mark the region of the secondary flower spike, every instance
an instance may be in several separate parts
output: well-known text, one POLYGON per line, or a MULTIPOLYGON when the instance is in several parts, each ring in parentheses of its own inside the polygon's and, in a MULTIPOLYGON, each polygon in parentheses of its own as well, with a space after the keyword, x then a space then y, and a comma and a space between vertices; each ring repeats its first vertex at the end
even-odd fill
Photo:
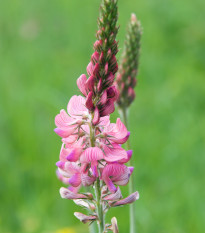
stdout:
POLYGON ((141 24, 140 23, 137 19, 135 14, 131 14, 131 19, 128 25, 127 33, 126 38, 124 45, 124 48, 118 73, 117 72, 116 84, 118 88, 120 94, 117 103, 120 109, 127 108, 128 108, 135 98, 135 94, 134 89, 137 83, 137 79, 136 78, 138 71, 139 58, 140 48, 140 43, 142 32, 141 24))

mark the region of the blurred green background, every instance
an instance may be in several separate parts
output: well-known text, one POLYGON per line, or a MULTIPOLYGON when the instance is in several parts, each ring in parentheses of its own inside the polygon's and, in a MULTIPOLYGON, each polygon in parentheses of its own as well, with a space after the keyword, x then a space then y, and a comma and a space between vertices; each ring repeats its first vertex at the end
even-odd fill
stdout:
MULTIPOLYGON (((95 40, 96 24, 100 0, 77 0, 1 0, 0 5, 0 146, 1 151, 0 162, 0 233, 86 233, 88 229, 73 216, 73 212, 80 209, 71 202, 60 198, 59 191, 61 184, 57 179, 55 173, 55 163, 58 159, 61 144, 60 139, 54 132, 54 118, 61 108, 65 108, 70 97, 79 93, 75 80, 84 72, 92 54, 92 45, 95 40)), ((122 48, 127 23, 131 12, 135 12, 142 23, 144 30, 140 63, 139 82, 136 89, 137 97, 130 110, 131 145, 134 151, 136 188, 140 193, 140 199, 137 203, 137 221, 138 233, 205 233, 205 175, 204 171, 205 159, 205 23, 205 0, 119 0, 119 19, 120 29, 118 37, 120 48, 122 48)), ((112 209, 106 220, 115 215, 118 219, 121 233, 128 233, 128 207, 112 209)), ((112 117, 114 122, 117 116, 117 112, 112 117)))

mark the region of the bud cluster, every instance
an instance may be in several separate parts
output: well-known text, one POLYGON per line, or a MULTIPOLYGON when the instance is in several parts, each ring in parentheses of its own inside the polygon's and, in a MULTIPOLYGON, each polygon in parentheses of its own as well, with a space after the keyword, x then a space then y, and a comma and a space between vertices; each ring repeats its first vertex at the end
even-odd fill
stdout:
POLYGON ((116 88, 113 84, 114 83, 115 75, 118 69, 118 63, 117 65, 116 55, 118 51, 118 45, 115 39, 118 29, 116 25, 118 17, 117 16, 117 0, 103 0, 100 10, 100 17, 98 21, 98 30, 96 36, 97 40, 94 44, 94 52, 91 57, 91 60, 87 67, 87 73, 89 77, 87 79, 86 75, 83 75, 78 79, 77 84, 81 92, 86 98, 86 106, 90 112, 94 112, 98 115, 102 117, 111 114, 115 110, 114 103, 118 97, 118 92, 116 88))
POLYGON ((131 19, 128 25, 127 33, 125 42, 124 46, 124 50, 122 55, 121 62, 118 73, 117 74, 116 82, 119 92, 119 97, 117 101, 118 106, 122 109, 123 108, 127 108, 133 101, 135 99, 135 95, 134 88, 136 85, 137 81, 136 77, 138 72, 139 54, 140 50, 140 41, 142 33, 141 25, 134 14, 131 14, 131 19))

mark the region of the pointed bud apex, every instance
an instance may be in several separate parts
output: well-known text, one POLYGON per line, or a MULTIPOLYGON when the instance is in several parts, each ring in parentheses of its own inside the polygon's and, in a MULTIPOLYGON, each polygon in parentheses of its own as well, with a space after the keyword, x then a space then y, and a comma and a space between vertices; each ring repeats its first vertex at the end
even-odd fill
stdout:
POLYGON ((92 54, 91 59, 92 63, 94 64, 98 62, 99 58, 99 53, 96 51, 92 54))
POLYGON ((99 70, 100 68, 99 63, 96 63, 94 69, 93 70, 93 74, 94 76, 98 76, 99 70))
POLYGON ((102 95, 100 99, 99 104, 104 105, 107 101, 107 91, 105 90, 102 95))
POLYGON ((92 91, 94 90, 95 82, 95 77, 94 76, 90 76, 86 82, 85 85, 87 90, 92 91))
POLYGON ((99 111, 97 106, 96 105, 94 112, 94 117, 92 122, 95 126, 96 125, 99 123, 100 117, 99 111))
POLYGON ((108 61, 105 65, 104 71, 105 69, 105 75, 109 74, 108 73, 108 61))
POLYGON ((94 50, 97 50, 98 51, 102 49, 102 40, 97 40, 94 44, 94 50))
POLYGON ((109 99, 106 103, 104 107, 100 110, 100 116, 102 117, 108 115, 109 115, 114 112, 115 108, 114 103, 112 99, 109 99))
POLYGON ((87 67, 87 72, 89 76, 93 75, 94 65, 93 66, 92 62, 90 62, 87 67))
POLYGON ((86 107, 90 110, 92 110, 94 106, 92 100, 93 93, 94 92, 90 91, 87 96, 85 106, 86 104, 86 107))
POLYGON ((99 93, 102 89, 102 78, 100 78, 98 84, 97 85, 97 89, 99 93))
POLYGON ((99 62, 102 63, 104 59, 104 53, 102 51, 99 58, 99 62))

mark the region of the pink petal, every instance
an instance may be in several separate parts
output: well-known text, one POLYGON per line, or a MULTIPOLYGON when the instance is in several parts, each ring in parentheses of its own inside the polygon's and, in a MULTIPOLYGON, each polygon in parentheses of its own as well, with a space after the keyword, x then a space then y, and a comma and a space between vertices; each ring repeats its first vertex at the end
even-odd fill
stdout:
POLYGON ((116 143, 120 143, 124 140, 123 139, 127 137, 128 133, 127 129, 123 123, 121 122, 120 118, 118 118, 116 124, 112 124, 112 125, 111 129, 110 126, 105 129, 104 132, 105 133, 110 137, 109 140, 111 140, 116 143))
POLYGON ((56 172, 56 174, 59 180, 63 182, 63 183, 68 185, 69 183, 69 178, 67 178, 63 177, 61 173, 60 173, 58 169, 56 172))
POLYGON ((65 177, 69 178, 73 176, 74 174, 79 173, 80 173, 80 168, 77 163, 71 162, 65 162, 62 168, 62 166, 59 167, 58 165, 59 169, 59 172, 65 177))
POLYGON ((97 63, 99 59, 99 55, 100 56, 98 52, 96 51, 92 54, 91 59, 93 63, 97 63))
POLYGON ((133 151, 132 150, 128 150, 127 153, 127 158, 126 159, 122 159, 117 162, 119 163, 126 163, 131 159, 133 151))
POLYGON ((80 200, 81 199, 77 199, 73 200, 75 204, 84 208, 91 209, 89 210, 94 211, 96 208, 94 204, 90 202, 88 204, 88 201, 80 200))
POLYGON ((70 100, 67 107, 68 114, 73 117, 76 118, 82 119, 82 116, 84 116, 88 114, 87 108, 85 106, 85 98, 81 96, 78 96, 74 95, 70 100))
POLYGON ((100 67, 99 63, 96 63, 93 70, 93 74, 94 76, 98 76, 99 71, 100 67))
POLYGON ((70 136, 62 139, 62 140, 64 144, 72 144, 77 140, 78 136, 79 135, 72 135, 70 136))
POLYGON ((61 114, 58 114, 55 118, 55 123, 58 128, 62 128, 72 125, 74 122, 75 124, 75 119, 74 119, 69 116, 68 115, 65 110, 61 110, 60 113, 61 114))
POLYGON ((90 62, 87 67, 87 72, 89 76, 93 75, 94 66, 92 62, 90 62))
POLYGON ((99 104, 104 105, 107 101, 107 91, 105 90, 100 98, 99 104))
POLYGON ((126 198, 111 204, 111 206, 115 207, 116 206, 124 205, 133 203, 134 202, 139 199, 139 194, 140 193, 137 192, 133 193, 129 196, 126 198))
POLYGON ((81 213, 79 212, 75 212, 74 214, 76 218, 77 218, 82 222, 85 224, 91 222, 95 221, 97 218, 96 216, 90 215, 89 216, 81 213))
POLYGON ((82 94, 85 96, 87 95, 86 89, 86 85, 85 84, 87 80, 87 78, 85 74, 82 74, 77 80, 77 85, 82 94))
POLYGON ((116 201, 120 199, 121 197, 122 199, 122 196, 121 191, 119 187, 117 187, 117 191, 115 193, 107 195, 104 197, 103 198, 104 200, 111 201, 116 201))
POLYGON ((130 171, 130 175, 133 173, 134 169, 134 167, 128 167, 130 171))
POLYGON ((62 198, 67 199, 87 199, 88 197, 86 195, 82 194, 75 193, 66 188, 62 187, 60 189, 60 194, 62 198))
POLYGON ((105 157, 104 157, 107 162, 114 162, 124 159, 126 160, 127 158, 127 154, 125 150, 117 144, 113 144, 109 146, 105 145, 104 144, 103 148, 105 155, 105 157))
POLYGON ((91 110, 94 108, 93 101, 92 102, 93 93, 94 92, 90 91, 87 96, 86 99, 86 100, 85 104, 88 109, 91 110))
POLYGON ((125 185, 128 183, 130 175, 130 171, 128 167, 127 167, 123 164, 114 163, 112 164, 108 164, 103 170, 102 174, 102 178, 105 182, 111 192, 113 193, 113 187, 110 181, 115 184, 120 185, 125 185))
POLYGON ((97 106, 96 105, 94 112, 94 117, 92 122, 95 126, 96 125, 99 123, 100 117, 99 111, 97 106))
POLYGON ((89 147, 91 148, 87 148, 82 154, 80 158, 81 163, 88 163, 94 161, 100 160, 103 159, 104 156, 102 150, 100 148, 96 147, 89 147))
POLYGON ((104 107, 101 109, 100 113, 101 117, 108 115, 114 112, 115 108, 113 100, 109 99, 106 103, 104 107))
POLYGON ((95 77, 94 76, 90 76, 87 81, 86 83, 86 87, 89 91, 93 91, 95 86, 95 77))
POLYGON ((100 78, 98 83, 97 86, 97 90, 100 92, 102 88, 102 78, 100 78))
POLYGON ((89 186, 93 184, 96 179, 95 177, 91 176, 87 175, 89 174, 83 173, 82 172, 81 177, 82 185, 85 186, 89 186))
POLYGON ((108 87, 107 94, 108 98, 112 98, 114 102, 115 101, 119 98, 119 92, 116 86, 114 85, 112 86, 109 88, 108 87))
POLYGON ((82 152, 82 148, 78 147, 80 148, 75 148, 70 152, 66 158, 68 161, 75 162, 78 160, 82 152))
POLYGON ((103 179, 108 188, 111 193, 115 193, 117 190, 117 189, 112 181, 109 177, 106 177, 103 179))
POLYGON ((108 126, 110 123, 110 116, 109 115, 107 116, 101 117, 100 120, 100 125, 103 126, 108 126))
POLYGON ((69 184, 73 186, 74 187, 78 187, 81 183, 81 174, 79 173, 77 173, 73 175, 69 180, 69 184))

